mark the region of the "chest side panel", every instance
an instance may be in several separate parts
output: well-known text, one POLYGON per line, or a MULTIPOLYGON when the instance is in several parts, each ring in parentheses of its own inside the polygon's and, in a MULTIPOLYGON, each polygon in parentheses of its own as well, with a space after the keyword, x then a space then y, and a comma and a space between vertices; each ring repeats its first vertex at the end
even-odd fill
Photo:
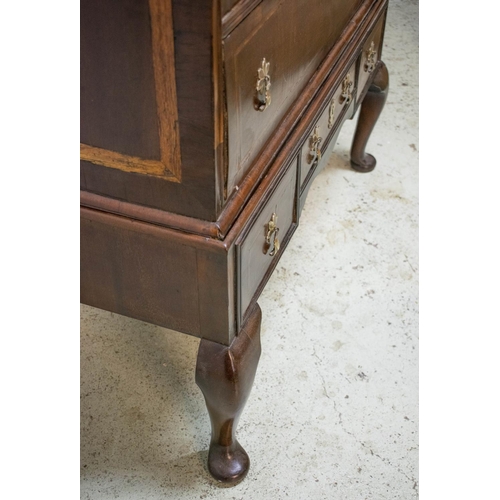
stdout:
POLYGON ((220 13, 212 11, 212 3, 201 0, 81 0, 81 17, 81 186, 83 190, 103 196, 205 220, 215 220, 217 203, 214 133, 214 85, 212 77, 214 15, 220 17, 220 13))
POLYGON ((81 159, 110 168, 162 177, 176 181, 180 180, 180 158, 174 62, 170 56, 173 52, 172 16, 169 4, 158 0, 126 0, 119 2, 108 0, 84 0, 81 6, 81 159))

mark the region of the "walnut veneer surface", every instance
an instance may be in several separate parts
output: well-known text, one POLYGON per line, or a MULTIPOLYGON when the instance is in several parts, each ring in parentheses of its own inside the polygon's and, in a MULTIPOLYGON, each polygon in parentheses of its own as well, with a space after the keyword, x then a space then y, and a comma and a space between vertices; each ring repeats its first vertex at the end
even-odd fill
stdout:
POLYGON ((250 460, 235 438, 236 424, 251 387, 260 351, 260 310, 256 301, 299 223, 301 210, 311 183, 321 169, 344 121, 363 103, 352 149, 352 167, 364 173, 375 168, 375 159, 364 152, 367 141, 386 99, 389 78, 381 57, 387 0, 242 0, 238 1, 176 0, 82 0, 81 11, 81 302, 203 338, 198 358, 197 382, 204 394, 213 426, 208 468, 216 479, 234 484, 245 477, 250 460))

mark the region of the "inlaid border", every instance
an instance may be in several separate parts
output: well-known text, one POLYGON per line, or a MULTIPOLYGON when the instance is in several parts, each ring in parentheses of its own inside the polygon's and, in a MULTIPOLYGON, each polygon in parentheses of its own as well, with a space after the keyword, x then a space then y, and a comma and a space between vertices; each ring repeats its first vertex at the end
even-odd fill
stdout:
POLYGON ((84 144, 80 144, 80 159, 96 164, 124 171, 159 177, 172 182, 181 182, 181 161, 178 125, 177 99, 175 76, 173 26, 171 0, 149 0, 152 40, 152 52, 157 110, 160 151, 160 160, 150 160, 84 144))

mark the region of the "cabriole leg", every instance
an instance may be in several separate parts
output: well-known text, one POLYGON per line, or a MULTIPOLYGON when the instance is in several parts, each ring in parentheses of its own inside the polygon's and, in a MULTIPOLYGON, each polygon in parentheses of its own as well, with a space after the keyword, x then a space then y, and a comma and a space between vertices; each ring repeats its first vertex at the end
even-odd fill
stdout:
POLYGON ((227 346, 203 339, 200 343, 196 369, 196 382, 204 395, 212 427, 212 432, 208 460, 208 469, 215 479, 224 483, 235 484, 246 476, 250 463, 248 455, 236 439, 235 434, 238 421, 251 390, 261 352, 260 337, 261 313, 260 307, 256 304, 248 319, 230 345, 227 346))
POLYGON ((389 86, 389 77, 386 65, 381 61, 378 67, 377 72, 371 85, 362 102, 358 121, 351 149, 351 165, 353 169, 359 172, 370 172, 376 167, 376 160, 372 155, 365 153, 365 149, 370 136, 383 108, 387 98, 389 86))

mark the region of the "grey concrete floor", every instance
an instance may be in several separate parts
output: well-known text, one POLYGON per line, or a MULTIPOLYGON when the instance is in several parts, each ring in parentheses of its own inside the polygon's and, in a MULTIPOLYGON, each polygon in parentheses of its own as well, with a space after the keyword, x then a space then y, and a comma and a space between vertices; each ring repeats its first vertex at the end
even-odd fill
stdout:
POLYGON ((349 169, 348 154, 355 121, 346 123, 327 167, 317 178, 311 190, 298 229, 259 302, 263 311, 262 334, 263 351, 255 383, 238 429, 238 438, 250 455, 252 466, 246 479, 234 488, 222 488, 210 479, 205 467, 210 427, 203 399, 193 379, 198 342, 195 338, 82 305, 81 312, 81 499, 286 499, 409 499, 418 497, 418 2, 414 0, 391 0, 383 56, 392 77, 388 102, 367 149, 377 157, 379 167, 371 174, 359 174, 349 169))

